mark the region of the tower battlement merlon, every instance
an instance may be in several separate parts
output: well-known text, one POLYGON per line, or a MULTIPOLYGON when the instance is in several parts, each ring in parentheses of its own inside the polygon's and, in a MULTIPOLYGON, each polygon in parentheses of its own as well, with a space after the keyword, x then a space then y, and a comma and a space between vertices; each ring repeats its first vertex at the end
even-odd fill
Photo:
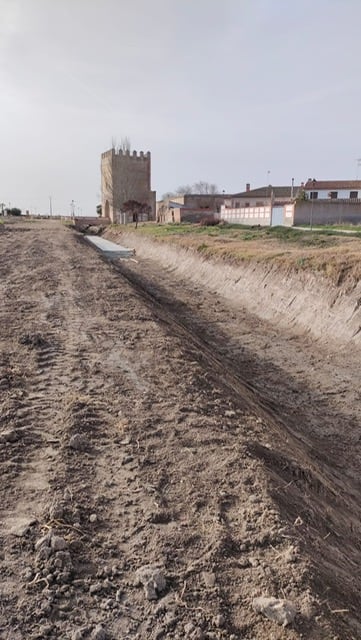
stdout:
POLYGON ((150 159, 151 155, 150 151, 145 152, 143 151, 139 151, 139 153, 135 150, 132 151, 119 149, 120 150, 116 151, 113 150, 116 156, 125 157, 127 157, 139 160, 140 159, 150 159))
POLYGON ((151 155, 150 151, 145 152, 143 151, 139 151, 139 155, 136 150, 131 151, 127 149, 126 151, 121 149, 117 150, 112 148, 104 152, 102 152, 101 157, 104 158, 115 155, 118 156, 122 156, 134 158, 139 159, 150 159, 151 155))

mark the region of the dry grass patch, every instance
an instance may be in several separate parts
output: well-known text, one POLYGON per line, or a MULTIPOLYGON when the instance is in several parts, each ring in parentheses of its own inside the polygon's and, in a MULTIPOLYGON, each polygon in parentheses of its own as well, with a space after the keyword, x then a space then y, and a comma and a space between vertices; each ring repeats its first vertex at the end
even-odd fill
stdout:
POLYGON ((273 263, 287 272, 294 271, 307 271, 316 272, 338 285, 346 281, 352 289, 361 277, 361 234, 357 229, 350 235, 343 234, 336 228, 311 231, 286 227, 245 227, 237 225, 229 225, 210 227, 189 224, 171 225, 159 225, 149 223, 140 226, 137 231, 157 242, 168 243, 196 252, 207 259, 219 260, 234 265, 247 262, 266 263, 269 267, 273 263))

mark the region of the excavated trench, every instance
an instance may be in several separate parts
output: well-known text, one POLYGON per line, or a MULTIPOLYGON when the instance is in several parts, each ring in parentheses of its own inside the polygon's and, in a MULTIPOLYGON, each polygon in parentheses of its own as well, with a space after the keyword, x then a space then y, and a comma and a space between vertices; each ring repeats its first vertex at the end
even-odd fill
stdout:
MULTIPOLYGON (((286 271, 270 261, 266 263, 259 263, 252 261, 242 265, 233 265, 220 261, 212 261, 201 256, 194 251, 166 243, 160 243, 134 233, 121 233, 122 241, 135 248, 140 257, 154 260, 165 269, 171 269, 173 273, 220 295, 235 306, 241 306, 259 318, 287 331, 309 333, 312 338, 324 343, 331 349, 335 343, 337 348, 343 345, 361 345, 361 281, 351 284, 341 281, 337 287, 325 277, 311 271, 286 271)), ((106 231, 107 237, 114 237, 114 231, 106 231)))
POLYGON ((324 295, 313 297, 312 311, 304 308, 310 298, 309 288, 315 285, 314 278, 296 284, 289 279, 277 283, 269 297, 260 302, 270 279, 277 277, 271 270, 261 275, 259 269, 249 267, 237 276, 237 297, 235 301, 234 270, 207 263, 188 252, 167 246, 160 246, 131 234, 121 240, 137 248, 138 266, 122 261, 114 266, 156 312, 159 319, 184 340, 192 354, 232 398, 234 403, 247 406, 265 423, 267 433, 248 442, 249 454, 259 458, 268 470, 273 496, 314 568, 314 586, 329 610, 339 617, 340 637, 361 637, 360 611, 361 515, 361 436, 358 386, 358 334, 355 328, 359 321, 357 290, 348 296, 324 283, 317 283, 324 295), (249 273, 253 282, 245 288, 240 285, 249 273), (224 298, 225 307, 220 311, 219 294, 224 298), (295 312, 302 307, 303 313, 296 321, 295 312), (261 309, 261 317, 249 313, 261 309), (344 346, 352 344, 353 354, 344 346), (284 303, 292 294, 292 304, 284 303), (230 297, 233 304, 226 310, 230 297), (261 341, 268 343, 266 352, 261 341))

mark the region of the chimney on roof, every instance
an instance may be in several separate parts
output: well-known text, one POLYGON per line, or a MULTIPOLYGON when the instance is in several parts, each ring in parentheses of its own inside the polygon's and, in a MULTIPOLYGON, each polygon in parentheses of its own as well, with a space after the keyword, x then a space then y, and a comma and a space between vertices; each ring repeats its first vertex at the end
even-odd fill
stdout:
POLYGON ((246 192, 249 192, 250 190, 250 183, 246 183, 246 192))

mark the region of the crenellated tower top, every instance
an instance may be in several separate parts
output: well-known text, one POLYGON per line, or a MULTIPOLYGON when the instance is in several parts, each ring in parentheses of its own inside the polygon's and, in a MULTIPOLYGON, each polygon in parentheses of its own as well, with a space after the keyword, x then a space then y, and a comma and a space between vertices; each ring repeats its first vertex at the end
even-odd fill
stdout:
POLYGON ((105 158, 111 156, 116 157, 120 157, 129 158, 137 160, 151 159, 151 155, 150 151, 145 152, 141 150, 139 153, 135 150, 131 152, 130 150, 123 150, 121 149, 117 150, 113 148, 109 150, 102 153, 100 157, 105 158))

